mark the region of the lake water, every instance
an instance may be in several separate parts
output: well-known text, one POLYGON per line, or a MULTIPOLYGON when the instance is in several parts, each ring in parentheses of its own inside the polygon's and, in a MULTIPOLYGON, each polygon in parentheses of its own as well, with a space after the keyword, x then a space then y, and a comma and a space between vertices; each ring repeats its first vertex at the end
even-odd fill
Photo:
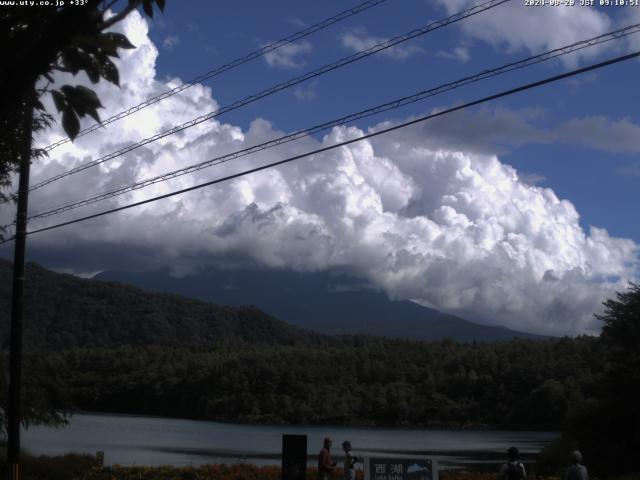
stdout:
POLYGON ((148 417, 88 414, 79 414, 72 417, 69 426, 59 429, 32 427, 22 432, 22 445, 33 454, 60 455, 68 452, 91 453, 104 450, 106 464, 135 465, 168 465, 181 466, 214 463, 229 463, 246 462, 260 465, 279 464, 283 434, 308 434, 309 465, 313 465, 325 435, 334 439, 334 458, 340 462, 340 445, 344 439, 351 440, 356 455, 389 456, 428 456, 437 460, 441 468, 483 465, 490 469, 504 460, 506 447, 513 445, 518 447, 525 462, 532 459, 543 446, 560 435, 556 432, 449 430, 382 428, 364 428, 333 426, 302 426, 233 424, 148 417))

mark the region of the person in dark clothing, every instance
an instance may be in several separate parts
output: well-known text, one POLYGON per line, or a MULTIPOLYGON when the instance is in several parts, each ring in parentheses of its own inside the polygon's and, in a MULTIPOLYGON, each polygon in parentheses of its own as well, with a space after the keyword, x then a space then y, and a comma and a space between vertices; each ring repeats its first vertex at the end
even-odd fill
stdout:
POLYGON ((345 457, 343 475, 343 480, 355 480, 355 471, 354 466, 357 461, 357 457, 353 455, 352 450, 351 442, 347 440, 342 444, 345 457))
POLYGON ((320 451, 318 457, 318 480, 328 480, 331 474, 335 469, 336 463, 332 459, 330 451, 332 443, 332 441, 328 436, 324 440, 324 446, 320 451))
POLYGON ((524 465, 519 460, 519 450, 515 447, 510 447, 507 451, 509 461, 503 464, 498 475, 500 480, 522 480, 526 478, 526 473, 524 465))
POLYGON ((582 456, 580 452, 576 450, 571 455, 571 465, 567 469, 565 473, 565 480, 588 480, 588 472, 586 467, 582 463, 582 456))

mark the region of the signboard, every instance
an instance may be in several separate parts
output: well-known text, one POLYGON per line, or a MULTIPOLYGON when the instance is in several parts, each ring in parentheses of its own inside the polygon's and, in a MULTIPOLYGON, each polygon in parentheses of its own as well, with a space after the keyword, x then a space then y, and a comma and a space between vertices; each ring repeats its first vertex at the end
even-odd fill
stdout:
POLYGON ((307 435, 294 435, 284 434, 282 440, 282 480, 305 480, 306 476, 307 454, 307 435))
POLYGON ((364 480, 438 480, 437 462, 431 459, 423 458, 405 458, 383 457, 364 457, 364 480))

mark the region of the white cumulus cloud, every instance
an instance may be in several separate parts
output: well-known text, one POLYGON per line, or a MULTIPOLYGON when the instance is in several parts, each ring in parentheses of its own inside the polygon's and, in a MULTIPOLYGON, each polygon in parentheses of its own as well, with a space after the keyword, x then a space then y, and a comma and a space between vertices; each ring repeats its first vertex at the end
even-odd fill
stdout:
MULTIPOLYGON (((156 268, 167 265, 182 273, 230 258, 249 259, 262 265, 301 270, 345 269, 388 293, 392 298, 406 298, 479 321, 548 334, 595 332, 599 328, 591 313, 600 310, 600 302, 638 274, 637 245, 631 240, 612 237, 602 228, 582 229, 575 206, 552 191, 521 180, 518 172, 490 153, 479 153, 468 147, 436 146, 428 134, 429 124, 318 154, 314 157, 210 187, 89 221, 31 236, 29 251, 61 269, 91 271, 115 268, 156 268)), ((214 119, 154 143, 120 158, 33 192, 30 202, 31 212, 133 182, 199 161, 256 144, 283 134, 267 120, 255 119, 247 130, 214 119)), ((43 179, 216 108, 211 89, 198 85, 54 151, 50 158, 33 164, 33 182, 43 179)), ((148 37, 147 23, 135 13, 122 26, 137 49, 123 52, 119 65, 122 89, 102 83, 96 87, 109 116, 179 83, 178 78, 165 84, 156 78, 155 63, 158 52, 148 37)), ((33 223, 34 228, 186 187, 214 178, 364 134, 356 127, 333 128, 322 140, 308 138, 247 158, 171 180, 83 210, 33 223)), ((59 126, 37 139, 42 145, 63 137, 59 126)), ((11 219, 10 208, 0 211, 4 223, 11 219)))

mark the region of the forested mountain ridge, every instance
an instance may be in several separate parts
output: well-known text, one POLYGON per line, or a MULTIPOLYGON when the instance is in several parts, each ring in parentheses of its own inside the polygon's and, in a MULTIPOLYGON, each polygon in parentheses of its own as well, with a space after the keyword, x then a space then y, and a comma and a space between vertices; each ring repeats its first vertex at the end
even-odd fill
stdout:
MULTIPOLYGON (((165 293, 150 293, 134 287, 53 273, 35 265, 28 265, 26 287, 25 401, 51 406, 48 410, 70 409, 155 415, 223 421, 472 427, 491 426, 497 427, 560 428, 570 413, 584 403, 599 374, 597 345, 591 337, 473 343, 407 341, 361 336, 330 337, 308 332, 279 321, 252 307, 222 307, 165 293)), ((7 343, 11 264, 0 261, 0 336, 7 343)), ((0 369, 6 368, 6 350, 0 357, 0 369)))
MULTIPOLYGON (((25 287, 25 345, 27 349, 43 349, 58 350, 84 346, 133 345, 207 345, 238 342, 253 342, 270 344, 321 343, 326 340, 323 336, 287 324, 252 306, 234 307, 216 305, 167 293, 150 293, 134 286, 79 278, 71 275, 55 273, 34 264, 27 264, 25 287)), ((9 334, 12 263, 0 259, 0 345, 6 346, 9 334)))
MULTIPOLYGON (((309 281, 302 281, 295 275, 282 274, 273 278, 255 271, 255 277, 249 285, 247 272, 241 272, 243 297, 262 302, 264 298, 273 297, 268 306, 280 313, 292 315, 299 320, 294 326, 287 317, 285 322, 256 307, 240 305, 238 294, 220 299, 231 301, 233 306, 224 306, 164 291, 149 291, 124 283, 82 278, 50 271, 35 264, 28 264, 25 287, 25 348, 58 350, 87 346, 135 345, 209 345, 223 343, 246 342, 284 345, 300 343, 309 344, 340 342, 344 340, 309 330, 312 325, 326 325, 325 331, 344 335, 369 333, 417 340, 450 338, 457 341, 486 341, 505 340, 516 337, 530 338, 535 336, 502 328, 479 325, 408 302, 390 302, 383 294, 366 289, 342 293, 325 291, 327 278, 316 275, 309 281), (361 330, 349 330, 356 321, 362 326, 361 330), (289 295, 278 294, 279 289, 290 290, 289 295), (339 330, 342 322, 347 331, 339 330)), ((12 263, 0 259, 0 348, 8 342, 12 263)), ((199 279, 206 284, 198 286, 192 278, 185 281, 185 286, 197 296, 204 291, 232 291, 225 276, 212 276, 199 279)), ((343 283, 353 280, 340 278, 343 283)))

